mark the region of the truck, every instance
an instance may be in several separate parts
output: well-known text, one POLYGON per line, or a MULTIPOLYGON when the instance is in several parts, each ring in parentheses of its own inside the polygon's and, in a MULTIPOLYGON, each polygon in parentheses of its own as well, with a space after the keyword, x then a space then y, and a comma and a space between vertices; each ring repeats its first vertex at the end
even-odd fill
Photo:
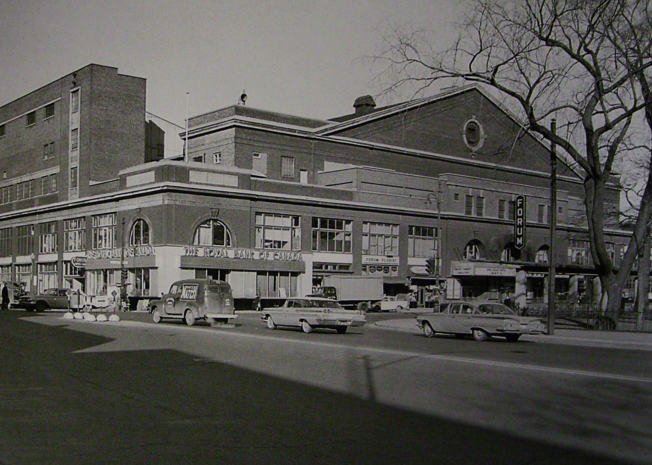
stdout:
POLYGON ((383 277, 359 276, 325 276, 322 282, 322 285, 315 294, 336 300, 345 308, 353 308, 365 312, 372 308, 372 303, 382 300, 384 295, 383 288, 383 277))

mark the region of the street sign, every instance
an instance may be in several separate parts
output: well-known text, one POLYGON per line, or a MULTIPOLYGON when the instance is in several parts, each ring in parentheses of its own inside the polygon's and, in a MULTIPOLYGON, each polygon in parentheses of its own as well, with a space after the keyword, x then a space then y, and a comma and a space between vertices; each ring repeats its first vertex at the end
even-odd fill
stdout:
POLYGON ((526 201, 524 196, 520 195, 516 197, 515 204, 514 236, 514 247, 519 250, 523 249, 525 246, 525 233, 526 211, 526 201))
POLYGON ((86 263, 87 261, 85 256, 73 256, 71 260, 72 265, 76 267, 77 268, 84 268, 86 267, 86 263))

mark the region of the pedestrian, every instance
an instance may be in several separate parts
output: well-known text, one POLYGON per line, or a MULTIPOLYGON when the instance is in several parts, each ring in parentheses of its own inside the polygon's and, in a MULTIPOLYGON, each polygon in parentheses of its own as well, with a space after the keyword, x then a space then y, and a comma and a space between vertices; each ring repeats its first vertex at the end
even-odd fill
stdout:
POLYGON ((4 284, 3 282, 2 293, 2 304, 1 306, 2 310, 8 310, 9 306, 10 299, 9 298, 9 291, 6 281, 4 284))

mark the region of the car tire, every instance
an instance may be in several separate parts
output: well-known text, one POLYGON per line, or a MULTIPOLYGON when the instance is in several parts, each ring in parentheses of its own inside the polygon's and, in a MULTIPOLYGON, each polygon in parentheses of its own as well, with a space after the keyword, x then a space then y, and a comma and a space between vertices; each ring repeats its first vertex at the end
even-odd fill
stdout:
POLYGON ((357 304, 357 308, 359 312, 365 313, 371 310, 368 303, 366 302, 361 302, 357 304))
POLYGON ((192 326, 195 324, 196 320, 194 315, 191 310, 186 310, 184 317, 185 321, 188 326, 192 326))
POLYGON ((373 312, 377 312, 377 313, 381 312, 381 307, 377 306, 373 307, 372 310, 373 312))
POLYGON ((484 331, 480 329, 473 329, 472 333, 474 340, 475 340, 479 342, 486 341, 488 338, 488 334, 484 331))
POLYGON ((337 333, 340 334, 345 334, 347 330, 347 327, 345 326, 340 326, 336 328, 337 333))
POLYGON ((399 307, 398 305, 395 309, 395 312, 401 312, 405 309, 403 307, 399 305, 399 307))
POLYGON ((154 308, 152 311, 152 318, 154 323, 160 323, 161 321, 162 320, 160 310, 159 312, 158 308, 154 308))
POLYGON ((305 320, 304 319, 301 323, 301 327, 304 333, 311 333, 313 330, 312 326, 305 320))
POLYGON ((506 340, 509 342, 516 342, 519 340, 520 336, 520 334, 510 334, 506 335, 506 340))
POLYGON ((428 338, 432 338, 435 336, 435 332, 429 322, 424 322, 422 328, 424 336, 428 338))
POLYGON ((48 307, 47 303, 40 301, 38 302, 37 302, 35 306, 35 310, 38 312, 44 312, 48 307))
POLYGON ((274 322, 271 316, 267 316, 266 321, 268 329, 273 330, 277 328, 277 326, 274 322))

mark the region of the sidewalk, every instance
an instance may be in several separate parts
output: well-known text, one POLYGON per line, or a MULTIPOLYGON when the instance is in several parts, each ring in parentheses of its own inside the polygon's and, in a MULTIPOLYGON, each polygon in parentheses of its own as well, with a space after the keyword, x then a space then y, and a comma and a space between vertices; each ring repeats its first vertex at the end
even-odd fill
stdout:
MULTIPOLYGON (((553 335, 526 335, 521 337, 520 341, 539 343, 547 343, 579 346, 652 351, 652 333, 639 333, 620 331, 571 330, 567 329, 556 329, 553 335)), ((404 318, 376 322, 374 326, 384 329, 408 332, 416 334, 422 333, 416 323, 417 312, 408 312, 404 318)))

